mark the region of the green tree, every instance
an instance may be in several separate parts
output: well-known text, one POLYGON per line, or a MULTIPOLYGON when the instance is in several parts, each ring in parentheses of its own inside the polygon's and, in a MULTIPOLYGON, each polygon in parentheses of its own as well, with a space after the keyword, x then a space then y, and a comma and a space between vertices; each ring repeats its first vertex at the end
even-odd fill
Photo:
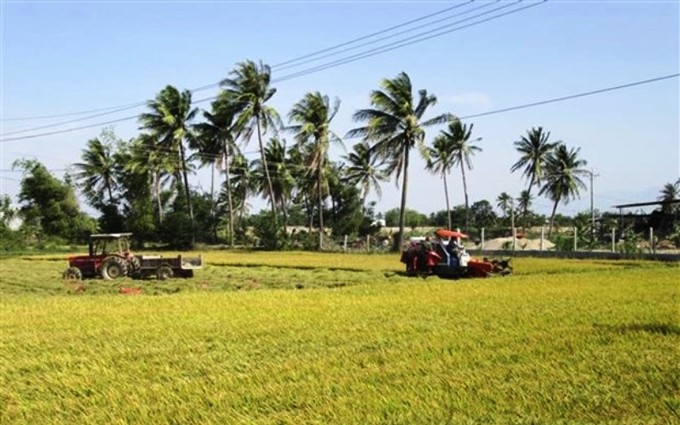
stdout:
POLYGON ((490 227, 495 225, 497 217, 490 202, 486 200, 482 200, 477 202, 476 202, 471 206, 470 210, 472 218, 472 224, 475 229, 481 234, 481 229, 490 227))
POLYGON ((300 101, 293 106, 289 114, 289 120, 295 124, 287 128, 294 133, 297 145, 301 147, 308 146, 306 158, 307 173, 314 175, 318 212, 319 232, 318 249, 323 250, 324 223, 323 218, 324 200, 328 192, 328 182, 324 171, 328 162, 328 150, 331 142, 342 143, 339 137, 330 130, 330 124, 339 109, 340 101, 336 98, 331 106, 328 96, 322 95, 318 92, 309 92, 300 101))
POLYGON ((361 186, 362 208, 365 208, 367 196, 372 187, 380 198, 382 194, 379 182, 388 181, 388 176, 382 168, 383 163, 371 150, 369 144, 365 141, 353 145, 353 151, 343 158, 347 161, 347 166, 344 170, 345 175, 344 179, 348 184, 361 186))
MULTIPOLYGON (((527 131, 527 135, 521 137, 520 141, 515 141, 514 145, 516 149, 520 154, 520 158, 511 168, 512 172, 522 169, 522 176, 529 179, 529 185, 527 191, 527 199, 531 199, 531 190, 535 183, 540 187, 546 165, 547 159, 557 144, 562 142, 549 142, 550 132, 545 132, 541 126, 527 131)), ((528 210, 522 208, 522 215, 525 227, 528 210)))
POLYGON ((146 102, 150 112, 140 114, 140 119, 145 129, 149 130, 169 154, 178 154, 180 171, 183 181, 183 187, 187 202, 189 218, 191 224, 190 229, 192 245, 195 241, 193 206, 188 179, 188 164, 185 146, 185 142, 191 135, 190 123, 197 113, 197 109, 192 107, 191 92, 187 90, 181 92, 169 84, 156 96, 155 100, 146 102))
POLYGON ((541 195, 545 195, 554 202, 550 221, 549 236, 552 232, 556 209, 560 202, 568 203, 570 199, 574 199, 578 197, 579 193, 579 189, 586 189, 586 185, 580 178, 586 175, 588 171, 584 168, 588 162, 579 158, 580 148, 573 149, 568 149, 565 144, 559 143, 546 159, 545 166, 545 183, 539 193, 541 195))
POLYGON ((13 167, 23 170, 23 177, 20 184, 20 192, 18 198, 21 205, 19 213, 25 225, 32 226, 36 229, 38 236, 58 237, 73 242, 86 240, 88 235, 96 230, 96 224, 92 219, 80 211, 74 189, 71 185, 56 178, 47 170, 43 164, 35 160, 21 159, 13 162, 13 167))
POLYGON ((88 141, 87 146, 82 152, 81 158, 83 162, 73 164, 77 171, 74 176, 78 184, 89 203, 94 208, 101 209, 103 205, 108 204, 115 207, 117 200, 114 196, 114 192, 117 186, 116 177, 116 165, 113 154, 115 149, 113 137, 111 133, 105 130, 100 138, 95 138, 88 141))
POLYGON ((257 133, 261 161, 267 185, 267 189, 272 210, 273 218, 276 222, 276 203, 274 190, 265 155, 265 148, 263 140, 263 136, 270 127, 275 130, 280 127, 281 119, 274 108, 266 104, 276 92, 276 89, 270 86, 271 80, 271 68, 260 61, 259 65, 249 60, 238 64, 230 74, 233 78, 227 78, 220 83, 229 97, 238 105, 240 110, 235 125, 236 132, 243 137, 246 142, 251 138, 253 131, 257 133))
POLYGON ((531 208, 534 197, 530 193, 528 190, 522 190, 518 198, 517 199, 518 209, 523 212, 525 224, 526 227, 526 219, 531 213, 531 208))
POLYGON ((422 119, 430 106, 436 104, 436 97, 425 90, 420 90, 416 100, 414 96, 413 89, 409 76, 402 72, 395 78, 381 80, 381 90, 373 90, 370 96, 373 109, 365 109, 357 111, 352 118, 358 122, 366 122, 365 126, 354 129, 348 133, 348 137, 361 137, 366 140, 375 142, 372 148, 380 158, 385 158, 387 167, 386 171, 389 175, 396 174, 396 178, 402 177, 402 188, 399 223, 399 231, 396 242, 399 250, 403 244, 408 183, 409 154, 413 148, 418 148, 423 156, 428 156, 424 140, 425 134, 424 127, 445 122, 450 117, 447 113, 428 120, 422 119))
POLYGON ((496 200, 498 208, 500 209, 506 219, 510 217, 510 222, 511 228, 514 228, 514 201, 513 197, 506 192, 502 192, 496 200))
MULTIPOLYGON (((283 229, 287 224, 287 205, 291 198, 295 182, 290 169, 287 159, 285 142, 275 136, 269 142, 265 148, 264 153, 265 162, 258 160, 253 161, 254 170, 259 182, 258 191, 263 194, 267 192, 267 186, 272 185, 269 187, 273 192, 273 199, 276 205, 276 209, 282 213, 283 219, 283 229), (270 178, 269 181, 262 177, 269 174, 270 178)), ((271 218, 278 224, 278 218, 272 215, 271 218)))
MULTIPOLYGON (((232 156, 238 149, 235 143, 235 124, 239 111, 239 105, 230 98, 227 92, 222 92, 216 101, 211 104, 211 111, 203 111, 205 121, 194 126, 197 132, 196 147, 203 162, 209 162, 214 166, 218 160, 224 164, 225 180, 225 189, 227 197, 227 208, 229 216, 229 246, 234 247, 234 207, 230 181, 231 175, 230 165, 232 156)), ((214 197, 211 192, 211 200, 214 197)), ((213 211, 215 206, 213 202, 213 211)))
MULTIPOLYGON (((234 208, 238 215, 238 224, 236 228, 242 228, 244 216, 248 208, 247 199, 258 191, 258 183, 253 162, 249 161, 243 154, 237 152, 233 157, 230 168, 231 174, 231 190, 233 197, 234 208)), ((227 188, 224 186, 221 194, 221 200, 226 198, 227 188)))
POLYGON ((663 203, 661 208, 662 212, 668 214, 672 214, 678 210, 678 204, 672 202, 680 200, 680 178, 677 182, 673 183, 668 183, 664 185, 657 199, 663 203))
MULTIPOLYGON (((408 208, 405 212, 405 222, 406 226, 413 228, 426 225, 428 224, 428 217, 425 215, 417 211, 408 208)), ((386 226, 391 227, 397 226, 399 222, 401 214, 401 210, 398 208, 394 208, 385 212, 385 220, 386 226)))
POLYGON ((465 168, 472 169, 471 157, 477 152, 481 152, 483 150, 471 143, 475 141, 481 140, 481 138, 471 141, 470 139, 473 126, 472 123, 469 127, 456 118, 450 120, 447 129, 441 132, 441 136, 447 139, 447 143, 451 145, 452 157, 453 164, 460 167, 462 175, 466 213, 465 224, 465 229, 468 230, 470 212, 465 168))
POLYGON ((115 226, 110 226, 108 230, 117 232, 122 231, 132 232, 134 240, 141 245, 145 242, 157 240, 157 229, 162 227, 161 223, 163 210, 159 209, 159 221, 155 220, 156 212, 154 206, 155 194, 156 188, 154 180, 154 158, 168 158, 166 155, 158 157, 154 155, 155 146, 146 144, 153 142, 153 138, 146 140, 145 134, 128 142, 120 141, 113 160, 117 163, 116 173, 119 190, 119 205, 121 212, 120 223, 115 226))
POLYGON ((452 139, 445 136, 442 131, 433 141, 433 147, 429 148, 429 157, 427 163, 427 169, 441 175, 444 186, 447 216, 447 228, 452 230, 451 212, 447 179, 447 175, 454 164, 454 155, 452 139))
POLYGON ((353 235, 357 234, 364 220, 360 191, 355 185, 346 185, 341 176, 342 172, 337 164, 329 168, 329 193, 331 201, 331 207, 329 213, 329 225, 333 230, 333 234, 339 237, 345 235, 353 235))
POLYGON ((176 172, 180 167, 178 158, 167 154, 159 143, 156 136, 148 133, 143 133, 133 140, 125 157, 116 161, 123 164, 124 173, 129 173, 135 176, 129 176, 129 180, 139 182, 143 185, 150 187, 156 206, 156 211, 159 224, 163 224, 165 207, 162 198, 163 189, 169 186, 176 187, 176 172))

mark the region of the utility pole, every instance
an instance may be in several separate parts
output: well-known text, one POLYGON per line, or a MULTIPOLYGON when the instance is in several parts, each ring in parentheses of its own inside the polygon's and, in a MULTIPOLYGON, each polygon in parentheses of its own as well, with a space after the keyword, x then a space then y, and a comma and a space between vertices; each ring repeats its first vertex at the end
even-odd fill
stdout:
POLYGON ((594 243, 595 216, 594 207, 594 200, 593 183, 594 177, 598 177, 600 174, 596 174, 592 169, 589 171, 585 171, 589 174, 590 180, 590 199, 591 221, 591 229, 590 240, 591 250, 594 243))

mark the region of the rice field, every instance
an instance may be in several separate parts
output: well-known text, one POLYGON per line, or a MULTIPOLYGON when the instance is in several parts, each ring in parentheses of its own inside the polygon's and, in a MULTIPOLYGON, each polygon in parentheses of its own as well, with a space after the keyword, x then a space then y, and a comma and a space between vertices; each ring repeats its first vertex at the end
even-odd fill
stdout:
POLYGON ((66 264, 63 256, 37 256, 0 259, 0 423, 164 423, 293 424, 572 423, 663 424, 680 422, 680 265, 644 262, 515 259, 515 275, 504 278, 453 281, 404 277, 396 255, 239 252, 212 251, 203 253, 207 265, 194 279, 85 281, 80 286, 60 279, 66 264), (138 295, 121 295, 121 288, 136 288, 138 295))

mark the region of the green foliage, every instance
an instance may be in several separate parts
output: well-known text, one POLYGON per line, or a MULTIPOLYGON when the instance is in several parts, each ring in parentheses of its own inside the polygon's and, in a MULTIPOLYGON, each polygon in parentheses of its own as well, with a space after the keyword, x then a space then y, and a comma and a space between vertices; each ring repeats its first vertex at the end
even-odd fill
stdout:
POLYGON ((497 217, 490 202, 486 200, 481 200, 473 204, 470 209, 471 215, 471 225, 481 233, 481 228, 488 228, 496 225, 497 217))
MULTIPOLYGON (((451 216, 452 224, 454 228, 462 228, 465 221, 465 205, 458 205, 454 206, 450 212, 451 216)), ((444 228, 448 227, 447 214, 447 210, 442 210, 431 214, 427 221, 428 225, 444 228)))
POLYGON ((21 205, 19 214, 25 225, 35 229, 35 234, 37 238, 56 237, 69 241, 83 241, 96 230, 96 224, 94 220, 81 212, 72 186, 56 178, 46 169, 44 165, 36 160, 23 159, 15 162, 14 167, 22 169, 24 173, 21 183, 19 198, 21 205))
POLYGON ((555 250, 563 252, 572 252, 573 250, 574 239, 573 234, 557 234, 552 236, 550 240, 555 244, 555 250))
POLYGON ((622 253, 627 254, 638 254, 644 251, 637 246, 641 242, 641 238, 631 229, 626 229, 621 236, 619 243, 617 245, 617 250, 622 253))
POLYGON ((357 234, 364 221, 364 216, 362 213, 362 202, 360 198, 360 193, 358 188, 354 186, 343 184, 339 179, 334 181, 330 188, 331 202, 331 209, 328 215, 328 227, 333 228, 333 234, 337 237, 348 235, 352 236, 357 234))
MULTIPOLYGON (((420 226, 427 225, 428 221, 428 217, 420 212, 407 208, 405 211, 405 225, 412 228, 420 226)), ((386 226, 393 227, 398 226, 399 218, 399 208, 395 208, 385 212, 385 218, 386 226)))
POLYGON ((259 240, 259 245, 267 250, 277 250, 286 248, 289 244, 288 234, 286 234, 278 223, 279 221, 271 212, 263 211, 257 215, 250 218, 253 224, 253 231, 255 235, 259 240))
POLYGON ((673 231, 668 237, 675 245, 676 247, 680 247, 680 223, 679 223, 677 224, 676 224, 674 229, 673 231))

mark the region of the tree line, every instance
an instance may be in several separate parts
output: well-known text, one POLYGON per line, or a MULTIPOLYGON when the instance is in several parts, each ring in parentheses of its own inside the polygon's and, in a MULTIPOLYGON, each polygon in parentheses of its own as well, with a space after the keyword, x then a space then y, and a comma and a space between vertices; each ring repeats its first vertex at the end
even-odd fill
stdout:
MULTIPOLYGON (((413 153, 425 158, 428 170, 442 178, 446 203, 446 226, 467 229, 472 225, 466 171, 472 169, 472 158, 483 150, 472 135, 473 125, 464 123, 451 112, 430 116, 430 108, 438 102, 436 96, 423 89, 416 90, 406 72, 382 80, 378 88, 370 93, 370 106, 352 114, 357 126, 343 137, 358 140, 347 155, 334 162, 328 157, 331 144, 343 145, 343 138, 333 131, 333 122, 341 102, 317 91, 308 92, 288 112, 286 122, 270 103, 277 90, 272 86, 270 66, 249 60, 238 64, 220 84, 220 91, 208 109, 201 110, 193 106, 191 92, 168 85, 160 91, 139 116, 141 134, 128 141, 119 140, 110 129, 88 142, 79 160, 61 184, 46 177, 47 170, 37 160, 19 160, 14 165, 24 171, 19 200, 22 205, 18 212, 25 224, 37 231, 73 240, 90 231, 114 232, 131 231, 142 241, 161 241, 177 247, 191 247, 197 242, 222 242, 232 246, 243 242, 248 227, 255 227, 271 248, 281 248, 291 241, 286 229, 292 224, 308 227, 306 244, 314 234, 316 249, 323 249, 328 227, 335 234, 361 234, 371 231, 375 206, 365 202, 371 190, 380 195, 380 185, 394 177, 401 189, 396 246, 402 246, 406 223, 409 168, 413 153), (460 168, 465 202, 463 216, 456 219, 449 203, 448 179, 455 168, 460 168), (189 178, 198 167, 212 167, 224 180, 211 182, 210 192, 198 191, 189 178), (73 188, 80 190, 88 204, 100 213, 96 222, 79 212, 73 188), (249 215, 249 200, 260 195, 269 203, 268 211, 249 215), (32 201, 49 193, 60 195, 39 215, 32 201), (56 230, 61 220, 49 214, 67 210, 75 222, 56 230), (246 150, 253 138, 257 141, 258 159, 247 159, 246 150), (426 130, 438 124, 445 127, 426 144, 426 130), (35 188, 36 181, 50 182, 49 188, 35 188), (287 133, 292 139, 290 143, 284 137, 287 133)), ((511 167, 512 172, 521 171, 529 186, 516 198, 504 192, 496 200, 502 212, 525 227, 531 223, 530 206, 536 192, 554 202, 549 226, 552 230, 558 205, 578 197, 588 171, 578 148, 570 148, 560 141, 550 141, 550 132, 536 126, 513 143, 520 157, 511 167)))

